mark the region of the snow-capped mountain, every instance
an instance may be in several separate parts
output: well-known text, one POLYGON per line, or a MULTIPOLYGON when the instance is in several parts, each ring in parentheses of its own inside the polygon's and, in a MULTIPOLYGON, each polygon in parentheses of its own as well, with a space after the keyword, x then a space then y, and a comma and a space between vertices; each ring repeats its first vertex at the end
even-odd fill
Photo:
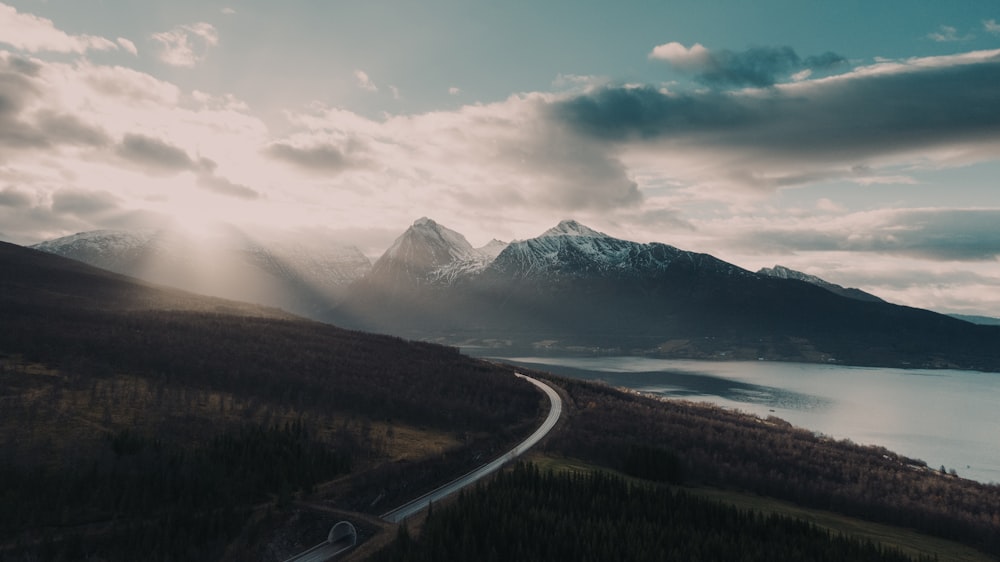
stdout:
POLYGON ((816 276, 797 271, 780 265, 776 265, 771 268, 762 268, 756 273, 763 275, 783 279, 792 279, 806 282, 820 287, 839 295, 863 301, 884 302, 881 298, 856 288, 846 288, 840 285, 828 282, 816 276))
POLYGON ((536 238, 511 243, 488 267, 491 272, 516 278, 536 278, 540 276, 601 277, 631 277, 655 275, 680 264, 687 267, 707 268, 729 275, 741 275, 749 272, 708 255, 683 251, 669 245, 658 243, 645 244, 618 239, 592 229, 572 220, 565 220, 536 238))
POLYGON ((111 230, 100 230, 80 233, 40 243, 31 247, 39 250, 84 262, 94 266, 124 274, 151 243, 157 232, 156 230, 137 230, 133 231, 111 230))
POLYGON ((706 254, 685 251, 662 243, 640 243, 614 238, 573 221, 564 221, 536 237, 507 244, 493 243, 475 250, 463 236, 427 218, 416 221, 375 264, 370 275, 351 285, 347 297, 324 318, 350 327, 458 345, 504 348, 508 353, 573 352, 646 354, 671 357, 773 359, 901 366, 976 366, 976 351, 1000 341, 1000 332, 969 328, 970 324, 928 311, 896 306, 873 299, 847 298, 813 282, 803 283, 787 270, 777 276, 754 273, 706 254))
POLYGON ((370 280, 384 287, 392 287, 396 290, 402 290, 414 284, 450 284, 461 278, 475 275, 483 271, 507 245, 495 239, 481 248, 473 248, 464 236, 425 217, 414 222, 373 265, 370 280))
POLYGON ((262 240, 233 228, 219 228, 209 231, 193 233, 176 230, 102 231, 85 232, 37 244, 33 248, 80 261, 118 273, 199 293, 281 307, 294 312, 312 314, 327 308, 342 295, 348 284, 366 275, 371 268, 371 262, 356 248, 344 247, 321 240, 284 237, 262 240))

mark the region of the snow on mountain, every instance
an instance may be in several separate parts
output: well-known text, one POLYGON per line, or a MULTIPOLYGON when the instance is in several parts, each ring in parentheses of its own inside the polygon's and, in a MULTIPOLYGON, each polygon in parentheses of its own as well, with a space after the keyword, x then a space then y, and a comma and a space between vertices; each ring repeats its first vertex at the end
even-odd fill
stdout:
POLYGON ((475 250, 484 256, 490 261, 491 261, 510 244, 496 239, 492 239, 489 243, 475 250))
POLYGON ((84 232, 36 244, 32 248, 49 253, 82 261, 94 266, 120 273, 127 273, 130 263, 148 247, 157 234, 157 230, 137 230, 133 231, 117 230, 97 230, 99 231, 84 232))
POLYGON ((33 248, 80 261, 115 272, 198 293, 282 307, 306 315, 340 297, 348 284, 366 275, 371 268, 371 262, 357 248, 341 246, 328 240, 281 236, 266 239, 229 227, 220 227, 196 233, 177 230, 101 231, 85 232, 37 244, 33 248))
POLYGON ((460 278, 477 274, 486 268, 505 247, 505 243, 495 240, 480 248, 473 248, 464 236, 425 217, 415 221, 409 229, 403 233, 373 266, 371 275, 378 283, 403 284, 410 282, 440 284, 449 284, 460 278))
POLYGON ((679 261, 695 267, 715 268, 727 274, 749 274, 742 269, 707 255, 683 251, 669 245, 658 243, 645 244, 618 239, 592 229, 572 220, 564 220, 538 237, 527 240, 513 242, 504 249, 490 265, 489 269, 503 275, 519 278, 554 275, 558 276, 581 277, 598 275, 608 277, 630 277, 653 274, 664 271, 679 261))
POLYGON ((832 283, 813 275, 808 274, 779 265, 769 268, 762 268, 756 272, 760 275, 783 279, 790 279, 802 281, 815 285, 839 295, 858 300, 873 302, 885 302, 881 298, 856 288, 848 288, 832 283))
POLYGON ((540 237, 563 236, 590 237, 591 238, 604 238, 609 237, 605 234, 594 230, 581 224, 574 220, 563 220, 556 226, 543 233, 540 237))

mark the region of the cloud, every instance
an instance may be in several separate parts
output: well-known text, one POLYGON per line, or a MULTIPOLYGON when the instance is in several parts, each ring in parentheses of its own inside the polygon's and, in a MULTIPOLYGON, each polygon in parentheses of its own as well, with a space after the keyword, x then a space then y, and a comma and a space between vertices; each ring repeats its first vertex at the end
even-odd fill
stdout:
POLYGON ((194 169, 195 165, 185 151, 159 139, 139 134, 127 133, 115 152, 121 157, 139 166, 147 172, 159 174, 171 174, 194 169))
POLYGON ((87 35, 70 35, 56 28, 51 20, 30 14, 20 13, 13 7, 0 2, 0 29, 4 30, 0 38, 0 42, 10 45, 17 49, 34 53, 43 52, 54 52, 82 54, 90 50, 116 50, 118 45, 103 37, 87 35))
POLYGON ((209 48, 218 44, 219 39, 217 30, 212 24, 202 22, 191 24, 181 25, 167 31, 152 34, 151 38, 160 44, 160 61, 172 66, 193 67, 204 59, 209 48))
MULTIPOLYGON (((648 87, 610 87, 554 101, 549 106, 550 118, 585 136, 608 144, 607 151, 619 153, 632 165, 650 166, 681 184, 717 191, 721 187, 751 189, 766 192, 781 188, 837 178, 870 183, 879 180, 878 168, 892 164, 899 166, 943 167, 993 159, 1000 148, 1000 50, 875 64, 837 76, 778 85, 770 89, 736 94, 711 91, 671 93, 648 87)), ((894 174, 894 181, 909 181, 905 175, 894 174)))
POLYGON ((225 7, 220 10, 221 14, 228 15, 233 15, 237 13, 237 12, 234 8, 230 7, 225 7))
POLYGON ((936 32, 929 33, 926 37, 936 42, 954 42, 967 41, 973 39, 975 35, 969 34, 959 36, 956 28, 951 26, 941 25, 936 32))
POLYGON ((93 191, 77 189, 62 189, 54 193, 52 197, 52 211, 61 214, 71 214, 80 217, 89 217, 107 212, 116 209, 120 203, 120 199, 107 191, 93 191))
POLYGON ((918 208, 872 211, 843 215, 824 221, 773 228, 763 228, 741 233, 742 243, 752 247, 791 252, 857 252, 887 254, 939 261, 990 261, 1000 259, 1000 231, 995 227, 1000 219, 1000 209, 932 209, 918 208))
POLYGON ((32 199, 30 195, 12 186, 9 186, 0 191, 0 206, 18 209, 29 208, 32 204, 32 199))
POLYGON ((711 64, 711 55, 705 47, 698 42, 688 48, 678 42, 670 42, 655 47, 648 56, 651 59, 668 61, 667 62, 680 69, 696 69, 704 67, 711 64))
POLYGON ((454 86, 450 87, 449 87, 448 91, 449 95, 457 95, 461 93, 463 91, 459 88, 454 86))
POLYGON ((367 73, 361 70, 355 70, 354 73, 358 86, 363 89, 369 91, 374 92, 378 92, 378 88, 372 81, 367 73))
POLYGON ((741 52, 726 50, 711 51, 697 43, 688 48, 677 42, 670 42, 654 48, 649 55, 650 59, 667 61, 676 69, 694 74, 696 80, 708 86, 717 87, 745 86, 762 87, 771 86, 783 78, 795 75, 802 77, 805 71, 812 72, 831 69, 846 62, 843 56, 830 52, 801 59, 791 47, 753 47, 741 52))
POLYGON ((51 142, 66 144, 88 146, 104 146, 112 142, 107 133, 98 127, 86 123, 75 115, 58 113, 42 109, 37 116, 38 128, 45 138, 51 142))
POLYGON ((983 23, 984 30, 989 33, 996 35, 1000 35, 1000 26, 994 18, 989 20, 984 20, 983 23))
MULTIPOLYGON (((15 57, 0 58, 0 146, 15 148, 45 147, 48 143, 43 135, 24 118, 32 101, 42 92, 33 77, 40 70, 36 63, 15 57)), ((0 161, 4 156, 0 155, 0 161)))
POLYGON ((138 56, 138 50, 135 44, 130 40, 122 37, 118 37, 117 40, 118 45, 134 56, 138 56))
POLYGON ((223 195, 250 200, 256 199, 260 197, 260 193, 244 185, 235 183, 222 176, 216 175, 217 163, 210 159, 203 158, 197 164, 197 182, 198 187, 223 195))
POLYGON ((344 148, 326 144, 320 144, 309 146, 297 146, 284 142, 275 142, 265 149, 266 154, 276 159, 287 162, 307 171, 324 173, 339 172, 359 165, 361 163, 351 154, 359 149, 356 145, 344 148))

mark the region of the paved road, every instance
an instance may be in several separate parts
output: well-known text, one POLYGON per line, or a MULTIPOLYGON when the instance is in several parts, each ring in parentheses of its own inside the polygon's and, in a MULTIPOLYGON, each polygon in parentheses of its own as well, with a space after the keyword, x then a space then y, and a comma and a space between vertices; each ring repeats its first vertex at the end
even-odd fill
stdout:
POLYGON ((518 373, 514 374, 533 384, 545 393, 550 401, 550 410, 547 417, 540 427, 525 440, 519 444, 515 448, 491 462, 431 492, 381 516, 386 521, 397 523, 426 508, 433 502, 437 502, 484 477, 500 469, 503 465, 519 456, 536 444, 550 432, 560 418, 562 411, 562 400, 553 389, 545 383, 518 373))

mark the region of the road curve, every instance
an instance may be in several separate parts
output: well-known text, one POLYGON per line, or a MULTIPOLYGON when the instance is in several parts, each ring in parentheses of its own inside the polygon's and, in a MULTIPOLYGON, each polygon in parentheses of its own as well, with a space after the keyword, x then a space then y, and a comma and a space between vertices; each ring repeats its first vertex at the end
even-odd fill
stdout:
POLYGON ((538 380, 515 372, 516 376, 524 379, 533 384, 546 394, 550 402, 550 411, 544 422, 526 439, 511 450, 491 462, 472 471, 461 477, 393 510, 381 515, 381 519, 394 523, 397 523, 426 508, 433 502, 437 502, 484 477, 495 472, 508 462, 521 455, 535 445, 551 431, 561 416, 562 410, 562 401, 558 394, 548 385, 538 380))

